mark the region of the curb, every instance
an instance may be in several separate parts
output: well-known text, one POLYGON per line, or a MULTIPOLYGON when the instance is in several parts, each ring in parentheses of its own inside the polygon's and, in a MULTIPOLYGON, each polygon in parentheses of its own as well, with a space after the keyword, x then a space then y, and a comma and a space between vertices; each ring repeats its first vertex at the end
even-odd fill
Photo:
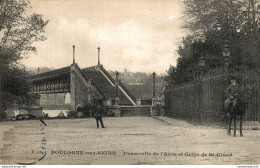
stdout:
MULTIPOLYGON (((154 118, 164 122, 170 125, 182 126, 184 125, 180 125, 166 120, 162 118, 160 118, 156 116, 151 116, 154 118)), ((254 131, 260 130, 260 127, 259 126, 255 126, 251 125, 253 126, 243 126, 243 130, 256 130, 254 131)), ((208 124, 209 123, 204 123, 201 125, 199 126, 206 126, 218 128, 223 129, 227 129, 222 127, 221 126, 208 124)), ((197 126, 191 123, 187 123, 195 126, 197 126)), ((239 128, 238 124, 237 127, 239 128)), ((170 119, 172 119, 171 117, 170 119)))
POLYGON ((175 123, 172 123, 161 118, 158 118, 157 116, 153 116, 151 117, 164 122, 171 125, 175 125, 175 123))
MULTIPOLYGON (((188 125, 193 125, 194 124, 189 123, 185 123, 185 124, 189 124, 187 125, 182 125, 182 124, 177 123, 166 120, 162 118, 160 118, 156 116, 151 116, 154 118, 166 123, 170 125, 173 125, 183 127, 185 128, 190 127, 188 125)), ((173 118, 166 117, 166 118, 173 119, 173 118)), ((185 120, 184 122, 186 122, 185 120)))

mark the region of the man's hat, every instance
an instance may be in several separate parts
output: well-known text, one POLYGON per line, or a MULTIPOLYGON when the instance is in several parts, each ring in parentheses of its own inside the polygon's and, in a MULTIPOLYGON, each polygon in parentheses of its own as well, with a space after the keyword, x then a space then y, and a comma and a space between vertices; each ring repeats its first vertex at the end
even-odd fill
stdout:
POLYGON ((240 85, 242 82, 242 78, 240 78, 237 76, 231 76, 228 81, 229 81, 230 85, 232 81, 235 81, 237 85, 240 85))

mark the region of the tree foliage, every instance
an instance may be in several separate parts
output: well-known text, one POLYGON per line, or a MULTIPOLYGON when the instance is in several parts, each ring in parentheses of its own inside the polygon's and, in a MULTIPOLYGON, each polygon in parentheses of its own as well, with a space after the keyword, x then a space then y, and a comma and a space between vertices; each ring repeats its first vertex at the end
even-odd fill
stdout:
POLYGON ((37 50, 33 45, 34 42, 41 41, 45 40, 44 34, 46 25, 48 24, 48 21, 44 21, 41 15, 35 13, 30 15, 27 14, 29 9, 31 8, 29 1, 25 0, 1 0, 0 3, 0 63, 1 66, 0 71, 0 87, 1 85, 0 94, 0 104, 1 110, 5 110, 10 103, 14 103, 30 104, 29 100, 33 96, 28 94, 29 86, 27 81, 29 73, 23 66, 19 65, 19 61, 27 56, 29 52, 34 52, 37 50))
POLYGON ((182 27, 190 31, 190 35, 184 38, 183 39, 181 44, 178 49, 179 58, 178 58, 176 67, 171 66, 167 72, 168 74, 167 79, 168 83, 173 84, 187 82, 193 80, 195 71, 199 68, 198 63, 199 57, 203 56, 206 61, 206 70, 212 69, 218 67, 224 66, 224 60, 222 54, 222 49, 225 43, 228 43, 231 52, 229 68, 234 71, 242 67, 256 68, 255 67, 259 61, 260 33, 259 29, 260 17, 260 1, 254 0, 184 0, 184 21, 182 27))
POLYGON ((19 60, 23 58, 28 52, 32 51, 36 51, 36 47, 32 46, 33 42, 45 40, 45 38, 43 34, 46 26, 48 22, 43 20, 41 15, 37 14, 33 14, 26 17, 26 10, 31 7, 29 1, 23 0, 3 0, 0 4, 0 31, 3 36, 1 39, 0 45, 1 57, 3 62, 1 63, 6 64, 15 63, 19 60))

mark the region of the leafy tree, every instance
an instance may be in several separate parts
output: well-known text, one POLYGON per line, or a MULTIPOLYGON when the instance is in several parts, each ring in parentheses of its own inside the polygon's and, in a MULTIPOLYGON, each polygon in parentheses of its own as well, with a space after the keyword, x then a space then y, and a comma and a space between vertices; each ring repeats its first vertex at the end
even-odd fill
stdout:
POLYGON ((163 77, 164 81, 168 84, 174 84, 179 83, 177 81, 178 79, 176 75, 176 67, 175 67, 172 65, 170 65, 170 68, 166 71, 167 73, 168 74, 163 77))
POLYGON ((172 66, 168 69, 166 77, 164 77, 164 80, 169 84, 176 84, 190 81, 195 80, 195 71, 199 70, 198 61, 200 57, 204 57, 205 60, 206 58, 206 65, 205 69, 209 69, 221 66, 222 64, 222 60, 218 58, 221 51, 221 50, 219 46, 215 44, 208 41, 203 42, 203 41, 196 39, 191 36, 187 36, 186 38, 183 38, 182 43, 179 47, 177 51, 178 51, 179 57, 177 60, 177 64, 176 67, 172 66))
POLYGON ((26 14, 27 10, 31 7, 29 1, 25 0, 0 0, 0 33, 1 37, 0 42, 0 95, 0 112, 6 109, 8 103, 13 102, 25 103, 29 99, 28 88, 28 84, 26 80, 28 73, 25 68, 20 65, 18 61, 24 58, 31 52, 36 52, 36 49, 33 45, 34 42, 41 41, 45 40, 44 34, 46 25, 48 24, 48 21, 44 21, 41 15, 35 13, 31 15, 26 14))
POLYGON ((260 2, 257 0, 198 0, 184 0, 184 13, 185 23, 183 23, 183 27, 189 30, 197 35, 201 35, 204 37, 206 32, 210 30, 216 30, 218 26, 222 26, 222 29, 224 29, 227 36, 233 33, 234 29, 239 28, 245 32, 251 32, 250 28, 254 27, 256 23, 260 16, 259 17, 260 2))
POLYGON ((194 72, 198 67, 198 60, 202 55, 206 61, 206 70, 212 69, 218 67, 224 66, 224 60, 222 54, 222 49, 225 43, 228 43, 231 51, 231 54, 229 67, 232 72, 245 67, 249 69, 256 69, 256 63, 260 62, 259 58, 260 38, 259 24, 260 14, 260 1, 252 0, 184 0, 184 19, 185 21, 182 26, 190 31, 190 35, 184 38, 178 49, 179 58, 178 58, 176 67, 170 67, 167 73, 168 73, 167 80, 176 83, 187 82, 193 80, 194 72), (174 77, 173 81, 168 79, 174 77))
POLYGON ((250 68, 254 62, 259 61, 257 53, 259 50, 259 44, 260 36, 259 30, 260 8, 260 1, 256 0, 210 0, 212 1, 204 0, 184 0, 185 8, 184 12, 185 22, 182 26, 190 31, 204 41, 212 42, 221 47, 225 41, 229 42, 232 55, 231 59, 240 65, 243 64, 248 65, 250 68), (240 30, 239 34, 236 30, 240 30))
POLYGON ((3 107, 10 107, 14 102, 21 105, 32 105, 34 104, 37 97, 34 95, 29 94, 30 86, 27 79, 28 79, 31 74, 25 67, 20 67, 16 65, 11 65, 2 70, 3 74, 4 74, 2 78, 2 93, 3 93, 2 97, 2 101, 3 107))

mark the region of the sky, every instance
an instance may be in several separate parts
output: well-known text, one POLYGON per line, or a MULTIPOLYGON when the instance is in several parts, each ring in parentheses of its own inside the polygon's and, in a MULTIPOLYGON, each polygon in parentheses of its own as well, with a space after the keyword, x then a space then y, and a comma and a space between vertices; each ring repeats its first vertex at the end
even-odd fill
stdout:
POLYGON ((37 53, 29 56, 23 63, 30 68, 45 67, 60 68, 72 64, 73 58, 73 53, 72 46, 75 45, 75 52, 76 62, 82 68, 97 65, 98 60, 98 56, 97 48, 100 47, 100 60, 104 67, 108 70, 118 71, 122 72, 126 67, 129 72, 165 73, 170 64, 175 66, 178 55, 176 50, 182 36, 184 36, 183 31, 180 27, 181 2, 178 0, 30 0, 32 8, 31 12, 42 14, 44 19, 50 21, 47 26, 45 35, 47 40, 33 44, 37 47, 37 53))

